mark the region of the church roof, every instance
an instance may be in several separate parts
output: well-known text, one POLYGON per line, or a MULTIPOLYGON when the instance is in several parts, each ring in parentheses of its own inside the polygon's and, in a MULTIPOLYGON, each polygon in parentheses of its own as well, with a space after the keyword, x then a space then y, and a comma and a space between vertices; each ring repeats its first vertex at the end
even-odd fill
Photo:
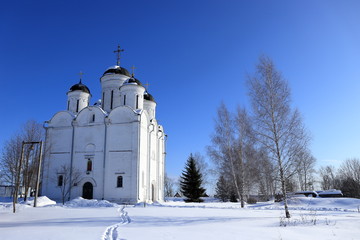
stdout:
POLYGON ((79 83, 74 85, 70 88, 70 92, 79 90, 90 94, 90 90, 89 89, 86 85, 82 84, 81 79, 79 83))
POLYGON ((149 93, 146 91, 144 94, 144 99, 146 100, 155 102, 155 100, 153 96, 149 93))
POLYGON ((130 73, 126 69, 116 65, 111 67, 110 67, 105 71, 103 75, 112 74, 121 74, 126 76, 131 77, 130 73))
POLYGON ((133 76, 132 77, 125 81, 124 84, 133 84, 137 85, 142 86, 142 83, 137 79, 133 76))

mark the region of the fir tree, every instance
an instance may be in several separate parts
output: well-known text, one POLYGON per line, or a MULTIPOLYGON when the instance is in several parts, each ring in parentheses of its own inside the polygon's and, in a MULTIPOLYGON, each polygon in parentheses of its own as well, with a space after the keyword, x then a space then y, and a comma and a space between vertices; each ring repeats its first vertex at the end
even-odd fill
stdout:
POLYGON ((228 184, 223 176, 221 175, 218 180, 216 184, 216 190, 215 188, 216 193, 215 197, 220 199, 221 201, 225 202, 229 200, 229 188, 228 184))
POLYGON ((193 154, 191 154, 187 161, 186 166, 185 164, 185 169, 182 173, 182 175, 180 181, 181 190, 182 194, 186 197, 185 201, 188 202, 202 202, 203 200, 199 198, 202 197, 205 193, 205 189, 201 187, 202 183, 202 176, 199 170, 196 165, 195 161, 192 155, 193 154))

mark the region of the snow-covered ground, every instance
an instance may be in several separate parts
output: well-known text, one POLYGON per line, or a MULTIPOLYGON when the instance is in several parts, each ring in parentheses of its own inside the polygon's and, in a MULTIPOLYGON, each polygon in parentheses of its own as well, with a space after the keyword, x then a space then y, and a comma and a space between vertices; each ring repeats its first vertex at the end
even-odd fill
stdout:
POLYGON ((34 208, 28 205, 31 201, 17 205, 18 212, 13 215, 11 204, 8 199, 0 199, 0 240, 45 239, 84 239, 88 240, 141 239, 155 240, 164 239, 247 239, 251 240, 264 239, 284 240, 305 239, 360 239, 360 200, 345 198, 312 198, 300 197, 290 200, 290 212, 293 216, 289 221, 284 218, 284 211, 281 203, 268 202, 248 205, 242 210, 239 203, 222 203, 209 199, 203 203, 187 203, 174 199, 162 204, 147 205, 144 209, 142 204, 135 206, 123 206, 104 201, 77 199, 69 202, 64 206, 57 204, 45 197, 40 197, 40 207, 34 208))

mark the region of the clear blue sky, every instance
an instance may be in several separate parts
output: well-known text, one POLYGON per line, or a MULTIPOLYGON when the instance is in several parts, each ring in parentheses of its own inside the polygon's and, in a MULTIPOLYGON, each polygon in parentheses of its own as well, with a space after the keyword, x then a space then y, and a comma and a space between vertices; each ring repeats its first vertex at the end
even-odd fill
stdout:
POLYGON ((360 1, 307 0, 291 1, 240 1, 236 0, 172 1, 143 0, 119 1, 3 1, 0 11, 0 78, 1 84, 0 145, 17 131, 26 120, 33 119, 42 122, 51 118, 53 114, 66 108, 66 91, 79 80, 78 71, 86 72, 82 81, 92 90, 92 104, 100 97, 100 84, 99 79, 106 68, 117 63, 113 52, 118 43, 126 50, 122 55, 122 66, 130 70, 132 65, 136 65, 136 77, 144 83, 150 82, 149 92, 153 94, 157 102, 157 117, 169 136, 167 151, 167 170, 170 176, 179 175, 189 154, 194 151, 206 154, 205 146, 210 144, 209 137, 213 130, 216 110, 222 100, 233 112, 237 104, 248 105, 245 85, 246 75, 252 73, 260 54, 266 54, 273 59, 277 67, 288 80, 292 90, 294 106, 298 107, 303 115, 305 124, 313 136, 311 148, 320 165, 331 164, 335 165, 349 157, 360 157, 360 1))

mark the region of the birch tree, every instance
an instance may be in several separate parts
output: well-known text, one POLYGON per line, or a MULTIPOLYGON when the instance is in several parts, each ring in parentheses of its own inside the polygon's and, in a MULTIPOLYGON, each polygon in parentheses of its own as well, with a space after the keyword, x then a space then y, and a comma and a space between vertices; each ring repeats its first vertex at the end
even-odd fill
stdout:
POLYGON ((272 160, 276 162, 279 172, 279 176, 281 184, 281 189, 284 199, 285 214, 286 218, 290 218, 290 214, 288 209, 286 187, 286 179, 294 172, 295 162, 295 156, 306 147, 308 139, 298 110, 291 108, 291 96, 287 81, 283 77, 279 71, 275 68, 274 64, 270 58, 262 56, 256 68, 256 73, 252 76, 248 77, 249 94, 252 106, 253 120, 257 141, 266 148, 272 160))
POLYGON ((221 104, 217 111, 217 117, 215 121, 215 129, 214 133, 211 138, 212 145, 208 147, 208 153, 212 159, 219 169, 221 169, 220 174, 223 174, 231 176, 231 182, 234 186, 236 194, 242 201, 241 206, 244 207, 243 196, 243 184, 240 184, 238 175, 240 166, 239 167, 238 156, 236 150, 235 129, 234 124, 234 120, 232 114, 228 110, 224 103, 221 104))
POLYGON ((314 168, 316 161, 316 160, 312 154, 308 151, 302 151, 298 156, 298 158, 297 163, 298 161, 297 169, 297 173, 299 184, 301 191, 305 191, 312 190, 314 178, 313 180, 313 173, 315 172, 314 168))

